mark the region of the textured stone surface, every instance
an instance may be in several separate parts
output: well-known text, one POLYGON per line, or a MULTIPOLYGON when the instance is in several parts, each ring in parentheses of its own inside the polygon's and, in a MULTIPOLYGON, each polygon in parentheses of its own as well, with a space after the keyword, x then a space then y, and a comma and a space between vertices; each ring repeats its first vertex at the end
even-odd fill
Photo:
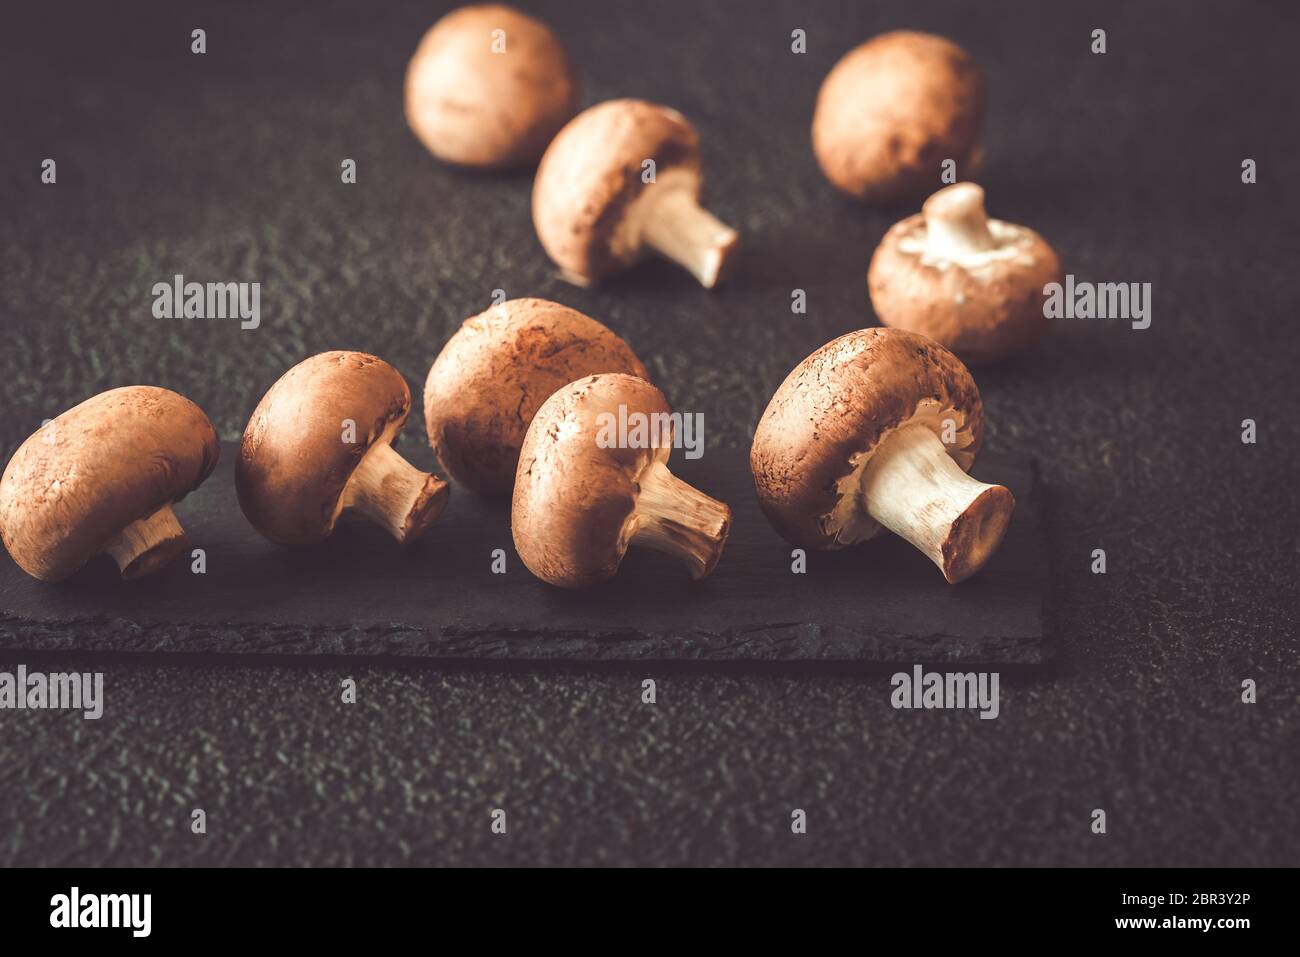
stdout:
POLYGON ((7 452, 46 418, 104 387, 146 381, 186 391, 232 439, 264 389, 291 363, 322 348, 360 348, 389 358, 417 387, 442 341, 495 290, 557 298, 607 322, 641 354, 678 408, 706 411, 712 436, 743 447, 767 397, 794 363, 832 336, 871 322, 864 277, 872 246, 901 211, 874 211, 839 198, 817 173, 807 136, 818 81, 850 43, 896 25, 940 31, 965 44, 990 73, 984 184, 991 214, 1038 229, 1080 279, 1153 282, 1154 324, 1141 333, 1116 322, 1064 321, 1032 357, 979 373, 993 451, 1032 453, 1040 462, 1052 516, 1050 625, 1062 653, 1043 670, 1003 670, 1001 718, 890 709, 888 669, 820 665, 644 666, 449 665, 3 655, 4 662, 107 670, 108 714, 98 723, 52 713, 0 713, 0 863, 562 862, 1284 864, 1300 860, 1297 611, 1296 248, 1297 191, 1286 166, 1298 149, 1293 10, 1190 3, 901 7, 751 4, 590 4, 529 7, 553 22, 577 60, 587 102, 629 93, 673 104, 700 128, 711 207, 745 234, 735 282, 711 296, 657 263, 590 291, 556 280, 530 229, 528 178, 460 174, 429 159, 401 121, 401 72, 436 8, 315 4, 301 17, 246 3, 182 13, 162 4, 74 12, 45 4, 38 23, 12 18, 0 38, 6 136, 0 137, 1 443, 7 452), (149 287, 178 271, 192 278, 263 282, 263 328, 151 319, 149 287), (202 20, 210 35, 206 58, 188 54, 188 32, 202 20), (199 840, 185 826, 191 806, 209 812, 209 836, 199 840), (337 704, 342 677, 356 677, 362 700, 352 709, 337 704), (490 808, 510 810, 509 837, 489 833, 490 808), (43 157, 59 160, 57 187, 37 183, 43 157), (809 834, 790 835, 790 808, 809 811, 809 834), (341 158, 358 159, 359 184, 339 184, 341 158), (659 705, 639 704, 644 677, 659 680, 659 705), (1109 835, 1089 834, 1089 813, 1108 809, 1109 835), (1109 54, 1087 52, 1095 26, 1108 30, 1109 54), (809 53, 788 53, 792 28, 808 30, 809 53), (1259 704, 1239 704, 1242 679, 1259 681, 1259 704), (1260 183, 1241 185, 1240 161, 1259 161, 1260 183), (789 314, 794 287, 808 290, 808 315, 789 314), (1259 421, 1258 445, 1239 442, 1245 417, 1259 421), (1097 547, 1107 549, 1108 575, 1087 571, 1097 547))
MULTIPOLYGON (((188 559, 179 561, 147 581, 123 584, 112 560, 104 556, 58 586, 34 580, 6 558, 0 558, 0 647, 10 651, 59 650, 381 655, 408 657, 640 660, 707 659, 808 659, 868 661, 952 660, 1026 664, 1040 662, 1050 653, 1042 628, 1045 574, 1039 500, 1031 462, 986 456, 975 464, 983 481, 1006 485, 1018 498, 1015 522, 997 555, 975 579, 953 589, 925 557, 893 535, 859 549, 807 556, 809 571, 797 579, 791 573, 791 551, 766 522, 756 502, 745 450, 725 448, 673 463, 676 475, 733 506, 732 528, 722 562, 706 580, 694 583, 667 555, 632 549, 615 579, 597 588, 567 593, 536 580, 513 550, 508 502, 487 501, 458 490, 436 525, 416 546, 403 550, 382 529, 348 521, 321 547, 291 550, 270 544, 251 527, 237 505, 233 466, 239 446, 229 443, 213 476, 177 507, 190 542, 205 551, 206 573, 192 575, 188 559), (492 572, 496 549, 503 553, 504 574, 492 572)), ((428 449, 406 448, 416 465, 432 467, 428 449)))

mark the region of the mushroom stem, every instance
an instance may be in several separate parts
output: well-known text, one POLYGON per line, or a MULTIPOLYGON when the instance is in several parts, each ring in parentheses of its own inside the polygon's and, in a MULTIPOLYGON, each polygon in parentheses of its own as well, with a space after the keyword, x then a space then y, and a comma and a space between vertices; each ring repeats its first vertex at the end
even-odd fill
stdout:
POLYGON ((926 226, 926 250, 934 258, 956 260, 996 248, 997 243, 989 229, 984 203, 984 189, 973 183, 961 182, 936 192, 923 205, 923 214, 926 226))
POLYGON ((649 201, 643 228, 644 241, 658 252, 690 271, 705 288, 713 288, 725 275, 738 244, 738 233, 700 206, 690 190, 669 188, 657 193, 652 185, 645 194, 649 201))
POLYGON ((936 433, 924 424, 904 425, 881 442, 863 470, 861 489, 868 513, 882 525, 911 543, 938 566, 950 583, 956 583, 976 573, 996 551, 1007 528, 1015 502, 1008 488, 979 482, 967 475, 950 456, 936 433))
POLYGON ((449 493, 449 485, 433 474, 423 472, 411 465, 385 441, 379 441, 368 451, 354 470, 342 497, 342 507, 355 509, 385 529, 401 544, 417 540, 441 513, 449 493))
POLYGON ((131 523, 106 545, 104 550, 116 561, 123 579, 128 580, 141 578, 154 573, 169 563, 187 548, 188 541, 169 503, 147 517, 131 523))
POLYGON ((673 475, 662 462, 654 462, 641 473, 638 480, 639 492, 631 522, 631 543, 671 554, 685 565, 692 579, 697 580, 710 574, 721 555, 730 529, 731 513, 728 506, 710 497, 673 475))

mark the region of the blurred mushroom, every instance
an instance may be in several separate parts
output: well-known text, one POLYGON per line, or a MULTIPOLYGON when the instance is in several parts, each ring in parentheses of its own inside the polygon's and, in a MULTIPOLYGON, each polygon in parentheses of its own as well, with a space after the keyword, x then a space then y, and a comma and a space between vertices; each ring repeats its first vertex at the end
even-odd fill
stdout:
POLYGON ((725 273, 738 243, 738 234, 699 205, 702 182, 698 135, 689 122, 675 110, 638 100, 624 99, 604 102, 579 114, 555 137, 541 160, 533 190, 533 219, 543 247, 571 282, 584 286, 632 264, 649 247, 689 270, 705 287, 712 288, 725 273), (647 160, 654 161, 654 182, 642 182, 647 160))
POLYGON ((882 34, 848 52, 831 70, 818 93, 812 128, 813 150, 826 177, 839 189, 855 197, 875 202, 892 202, 924 194, 939 180, 943 160, 954 159, 960 175, 972 175, 978 162, 978 137, 984 109, 983 81, 977 66, 964 50, 944 38, 919 32, 900 31, 882 34))
POLYGON ((343 511, 354 509, 404 543, 418 539, 442 511, 449 493, 447 483, 412 466, 391 447, 410 412, 411 394, 402 376, 384 360, 358 352, 334 351, 310 357, 287 371, 262 398, 245 430, 236 469, 237 496, 249 521, 270 541, 291 545, 317 543, 329 537, 343 511))
POLYGON ((516 549, 527 567, 538 577, 554 585, 571 588, 595 585, 614 576, 629 546, 638 545, 662 551, 680 560, 693 580, 707 576, 717 564, 730 529, 730 508, 675 477, 667 468, 672 442, 671 430, 653 447, 631 448, 601 442, 601 432, 610 416, 641 414, 667 416, 671 411, 661 391, 646 381, 623 373, 587 376, 558 390, 542 405, 529 428, 519 460, 513 498, 512 527, 516 549))
POLYGON ((775 528, 792 543, 812 549, 836 549, 871 539, 885 527, 909 541, 940 568, 948 582, 958 582, 977 572, 997 550, 1010 520, 1015 500, 1006 487, 981 483, 966 474, 981 443, 984 422, 980 395, 967 369, 949 352, 925 337, 893 329, 869 329, 847 334, 818 349, 795 368, 773 396, 757 428, 751 452, 751 467, 760 504, 775 528))
POLYGON ((547 25, 508 6, 495 4, 464 6, 444 16, 426 33, 407 69, 405 103, 407 121, 422 143, 439 159, 468 167, 507 168, 535 163, 557 131, 573 115, 577 104, 576 83, 568 56, 547 25))
POLYGON ((1027 347, 1039 339, 1050 324, 1044 313, 1044 286, 1061 280, 1061 266, 1053 249, 1034 230, 985 217, 982 188, 973 183, 958 183, 936 192, 924 204, 922 213, 899 222, 889 230, 874 254, 868 276, 871 301, 882 324, 927 335, 971 363, 997 360, 1027 347))
POLYGON ((425 384, 424 407, 428 437, 442 467, 454 480, 485 494, 508 495, 513 485, 520 450, 529 424, 538 408, 556 389, 585 375, 603 372, 622 372, 648 379, 646 369, 627 344, 602 324, 577 311, 554 302, 532 298, 507 301, 465 321, 434 361, 425 384))
POLYGON ((188 548, 188 541, 171 507, 210 476, 219 456, 218 438, 209 420, 193 402, 167 389, 133 385, 101 393, 67 411, 29 437, 10 460, 0 481, 0 533, 11 556, 28 574, 45 581, 59 581, 73 574, 95 555, 106 552, 117 562, 123 579, 140 578, 156 572, 188 548))

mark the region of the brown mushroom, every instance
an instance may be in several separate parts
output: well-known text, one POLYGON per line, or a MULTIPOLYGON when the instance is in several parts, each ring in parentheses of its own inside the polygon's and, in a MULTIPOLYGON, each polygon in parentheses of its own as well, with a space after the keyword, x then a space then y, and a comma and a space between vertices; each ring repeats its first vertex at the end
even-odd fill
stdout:
POLYGON ((542 580, 561 587, 575 588, 598 584, 614 576, 629 546, 636 545, 663 551, 681 561, 692 579, 701 579, 714 570, 730 530, 731 509, 674 476, 666 466, 672 447, 671 409, 661 391, 641 378, 619 373, 587 376, 558 390, 541 406, 528 430, 519 461, 512 506, 512 530, 517 551, 527 567, 542 580), (638 438, 631 429, 621 442, 614 420, 631 421, 639 413, 644 435, 638 438))
POLYGON ((776 529, 793 544, 816 549, 838 549, 876 536, 884 526, 913 544, 941 569, 948 582, 958 582, 977 572, 995 552, 1008 526, 1015 499, 1006 487, 981 483, 966 474, 982 441, 984 422, 979 392, 967 369, 949 352, 926 337, 893 329, 869 329, 847 334, 818 349, 795 368, 773 396, 756 430, 750 461, 760 505, 776 529))
POLYGON ((924 203, 923 211, 896 224, 889 230, 874 254, 867 277, 873 309, 883 324, 930 336, 969 363, 998 360, 1027 347, 1039 339, 1049 326, 1044 309, 1044 286, 1061 280, 1061 265, 1053 249, 1033 229, 986 218, 982 188, 966 181, 939 190, 924 203))
POLYGON ((237 496, 248 520, 267 538, 277 543, 292 545, 317 543, 330 536, 342 512, 354 509, 404 543, 418 539, 443 510, 448 494, 448 483, 411 465, 391 447, 410 412, 411 396, 405 380, 391 365, 371 355, 337 350, 310 357, 287 371, 262 398, 245 430, 236 469, 237 496))
POLYGON ((426 33, 407 69, 404 106, 409 125, 429 151, 444 161, 471 167, 506 168, 536 163, 553 136, 574 113, 577 103, 577 86, 570 62, 561 44, 545 24, 510 7, 494 4, 465 6, 445 15, 426 33))
POLYGON ((67 579, 95 555, 106 552, 117 562, 123 579, 140 578, 156 572, 186 550, 189 543, 171 507, 210 476, 219 456, 218 438, 209 420, 194 403, 172 391, 148 385, 113 389, 90 398, 43 426, 20 446, 0 478, 0 534, 11 556, 28 574, 48 582, 67 579))
POLYGON ((900 31, 882 34, 848 52, 830 71, 818 94, 812 128, 813 148, 822 171, 834 186, 852 196, 874 202, 892 202, 925 194, 939 179, 943 160, 952 159, 963 176, 973 173, 978 161, 978 137, 984 109, 983 80, 976 64, 964 50, 942 37, 916 32, 900 31))
POLYGON ((425 384, 424 407, 428 437, 441 465, 451 478, 484 494, 505 495, 512 489, 520 450, 529 424, 539 407, 556 389, 585 375, 603 372, 622 372, 648 379, 646 369, 627 344, 604 325, 573 309, 547 300, 528 298, 503 302, 465 321, 434 361, 425 384))
POLYGON ((738 243, 738 234, 699 205, 702 180, 698 135, 690 123, 677 111, 640 100, 622 99, 597 104, 577 116, 556 136, 542 158, 533 189, 533 217, 541 244, 570 281, 584 286, 632 264, 649 247, 689 270, 705 287, 712 288, 724 275, 738 243), (645 182, 651 168, 646 161, 653 161, 653 182, 645 182))

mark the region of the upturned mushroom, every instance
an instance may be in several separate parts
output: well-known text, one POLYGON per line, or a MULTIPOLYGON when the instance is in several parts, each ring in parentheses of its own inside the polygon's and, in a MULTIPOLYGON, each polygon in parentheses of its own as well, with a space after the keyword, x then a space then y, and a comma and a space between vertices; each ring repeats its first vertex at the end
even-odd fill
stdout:
POLYGON ((835 187, 852 196, 881 204, 923 195, 940 177, 943 160, 953 159, 960 175, 970 175, 979 162, 978 139, 984 108, 984 84, 978 67, 964 50, 941 36, 901 30, 878 36, 848 52, 832 69, 822 84, 817 98, 812 128, 813 149, 823 173, 835 187))
POLYGON ((648 250, 658 252, 690 271, 704 287, 711 288, 725 275, 738 244, 738 234, 699 205, 702 177, 698 136, 692 125, 677 111, 633 98, 598 103, 577 116, 555 137, 542 159, 535 182, 532 201, 534 222, 543 247, 569 281, 585 286, 632 264, 648 250))
POLYGON ((984 418, 979 392, 967 369, 950 352, 920 335, 892 329, 869 329, 847 334, 818 349, 795 368, 773 396, 757 428, 749 459, 761 508, 780 534, 796 545, 814 549, 838 549, 871 539, 884 527, 910 542, 939 567, 947 581, 957 583, 977 572, 997 550, 1009 523, 1015 500, 1007 487, 982 483, 967 475, 983 438, 984 418))
POLYGON ((645 367, 625 342, 601 323, 571 308, 543 299, 508 300, 466 320, 444 347, 430 369, 425 386, 424 411, 429 440, 444 471, 454 480, 486 495, 508 495, 513 485, 520 450, 530 422, 542 403, 560 387, 586 375, 604 372, 621 372, 648 379, 645 367))
POLYGON ((392 448, 409 413, 412 399, 406 381, 391 365, 371 355, 336 350, 312 356, 290 369, 270 388, 253 413, 245 431, 236 468, 237 495, 246 517, 268 540, 284 545, 316 544, 330 536, 341 514, 352 510, 385 529, 400 543, 415 541, 435 521, 446 503, 449 485, 437 477, 414 467, 392 448))
POLYGON ((868 273, 869 297, 882 324, 929 336, 971 364, 998 360, 1031 346, 1050 326, 1044 310, 1044 286, 1061 280, 1061 265, 1052 247, 1032 229, 986 217, 983 190, 974 183, 962 182, 937 191, 925 202, 922 212, 898 223, 887 232, 874 254, 868 273))
POLYGON ((157 571, 188 549, 188 540, 171 507, 210 476, 219 458, 219 440, 209 420, 193 402, 174 392, 148 385, 113 389, 90 398, 47 423, 20 446, 0 478, 0 533, 11 556, 25 572, 46 582, 67 579, 93 557, 105 552, 116 561, 123 579, 141 578, 157 571))
POLYGON ((730 530, 730 508, 677 478, 666 467, 672 444, 671 410, 661 391, 645 380, 625 374, 602 374, 582 378, 558 390, 542 405, 529 428, 519 460, 512 505, 512 525, 515 547, 527 567, 539 578, 559 587, 576 588, 599 584, 614 576, 629 546, 641 546, 665 552, 680 561, 693 580, 707 576, 717 564, 730 530), (638 422, 644 425, 627 430, 626 441, 618 441, 617 421, 638 422))
POLYGON ((536 163, 553 136, 576 112, 577 85, 568 56, 551 30, 543 23, 506 5, 468 5, 445 15, 426 33, 407 69, 404 108, 409 125, 428 150, 439 159, 466 167, 509 168, 536 163))

